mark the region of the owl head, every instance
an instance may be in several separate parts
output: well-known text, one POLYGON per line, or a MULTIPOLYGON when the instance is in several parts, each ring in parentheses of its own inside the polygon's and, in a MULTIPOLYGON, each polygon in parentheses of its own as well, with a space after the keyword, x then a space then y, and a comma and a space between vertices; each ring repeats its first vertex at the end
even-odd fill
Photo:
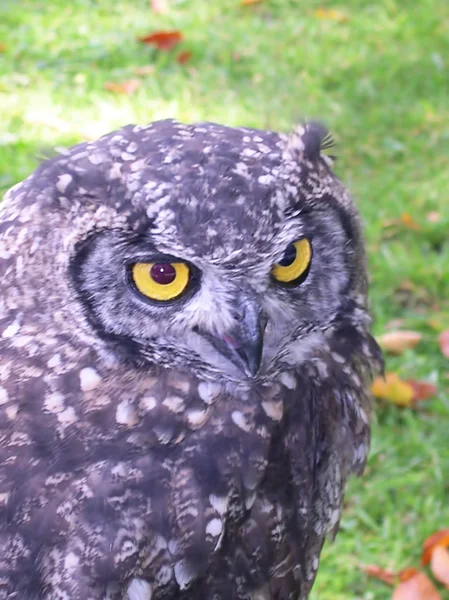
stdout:
POLYGON ((12 193, 3 210, 22 222, 22 243, 27 239, 28 247, 20 278, 35 290, 27 302, 36 307, 36 320, 48 318, 68 336, 77 337, 145 368, 148 364, 185 369, 207 379, 220 379, 240 384, 267 380, 285 367, 301 364, 334 324, 366 325, 365 270, 358 214, 342 184, 331 171, 331 160, 323 152, 329 140, 322 126, 311 123, 299 127, 290 135, 210 124, 184 125, 170 119, 145 126, 128 126, 91 143, 81 144, 40 166, 34 174, 12 193))

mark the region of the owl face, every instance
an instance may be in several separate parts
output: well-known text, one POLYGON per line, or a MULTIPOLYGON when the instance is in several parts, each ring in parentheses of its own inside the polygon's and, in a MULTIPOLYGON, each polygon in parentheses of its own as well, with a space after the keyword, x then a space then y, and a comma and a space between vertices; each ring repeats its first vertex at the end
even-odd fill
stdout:
MULTIPOLYGON (((133 221, 126 219, 124 228, 107 228, 89 234, 75 246, 70 269, 76 291, 92 324, 99 334, 138 361, 185 368, 202 375, 242 382, 267 378, 286 364, 295 365, 305 358, 309 349, 320 342, 320 335, 344 314, 360 283, 355 256, 359 256, 357 220, 336 195, 344 192, 319 153, 322 130, 301 130, 293 140, 272 134, 207 125, 188 128, 164 121, 161 130, 148 128, 146 144, 141 144, 134 168, 124 178, 126 162, 120 164, 120 181, 115 180, 110 205, 123 192, 133 207, 133 221), (157 145, 163 134, 163 147, 157 145)), ((106 201, 90 193, 88 202, 106 201)))

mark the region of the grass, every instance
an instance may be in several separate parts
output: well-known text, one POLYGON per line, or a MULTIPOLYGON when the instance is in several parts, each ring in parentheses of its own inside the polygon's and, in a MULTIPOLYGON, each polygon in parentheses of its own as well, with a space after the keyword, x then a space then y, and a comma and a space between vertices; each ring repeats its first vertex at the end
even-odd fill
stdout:
POLYGON ((375 417, 371 458, 364 478, 351 483, 341 530, 335 544, 326 547, 313 595, 314 600, 382 600, 391 594, 383 584, 367 579, 358 568, 360 562, 400 568, 418 560, 422 540, 435 530, 449 526, 449 363, 440 353, 437 342, 438 327, 449 328, 448 156, 449 128, 449 5, 446 0, 348 0, 339 4, 329 1, 265 0, 251 7, 241 7, 238 0, 170 0, 172 8, 166 16, 152 14, 148 0, 2 0, 0 7, 0 43, 6 46, 0 56, 0 192, 31 173, 37 157, 50 148, 98 136, 129 122, 146 122, 168 116, 190 121, 201 119, 284 130, 304 117, 318 117, 327 123, 337 138, 339 159, 336 169, 357 198, 365 222, 371 280, 371 301, 378 334, 393 320, 401 318, 403 326, 421 331, 425 340, 414 350, 387 362, 387 368, 403 375, 431 380, 439 387, 439 396, 419 412, 379 406, 375 417), (165 54, 137 43, 136 38, 153 29, 180 28, 186 36, 180 49, 165 54), (143 85, 131 96, 105 91, 104 83, 136 79, 135 68, 153 64, 153 73, 140 77, 143 85), (392 239, 386 235, 385 220, 398 218, 406 212, 420 225, 417 230, 402 228, 392 239), (317 18, 316 8, 336 9, 347 18, 317 18), (181 49, 192 52, 190 63, 181 66, 174 58, 181 49), (426 216, 431 210, 440 213, 439 223, 429 223, 426 216))

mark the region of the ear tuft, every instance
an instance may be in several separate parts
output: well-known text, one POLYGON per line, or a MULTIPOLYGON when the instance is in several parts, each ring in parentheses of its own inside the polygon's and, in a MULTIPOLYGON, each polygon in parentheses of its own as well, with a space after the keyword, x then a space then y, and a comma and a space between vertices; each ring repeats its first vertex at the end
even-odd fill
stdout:
POLYGON ((289 144, 290 149, 297 147, 298 151, 301 147, 303 158, 312 162, 317 162, 323 158, 327 164, 331 164, 335 157, 324 153, 335 146, 333 137, 325 126, 318 122, 311 121, 300 126, 293 132, 289 138, 289 144))

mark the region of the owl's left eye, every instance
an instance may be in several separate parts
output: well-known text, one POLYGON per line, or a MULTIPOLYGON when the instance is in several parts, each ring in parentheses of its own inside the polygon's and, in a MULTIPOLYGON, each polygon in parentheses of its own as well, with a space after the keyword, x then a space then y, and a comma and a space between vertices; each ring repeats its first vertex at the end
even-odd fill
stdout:
POLYGON ((275 280, 283 284, 298 285, 306 278, 308 274, 312 256, 312 249, 310 241, 305 238, 290 244, 286 249, 283 258, 273 266, 272 275, 275 280))
POLYGON ((149 299, 157 301, 167 301, 176 299, 185 291, 189 283, 190 275, 190 270, 187 264, 182 262, 162 263, 137 263, 131 266, 131 274, 133 282, 138 291, 149 299))

